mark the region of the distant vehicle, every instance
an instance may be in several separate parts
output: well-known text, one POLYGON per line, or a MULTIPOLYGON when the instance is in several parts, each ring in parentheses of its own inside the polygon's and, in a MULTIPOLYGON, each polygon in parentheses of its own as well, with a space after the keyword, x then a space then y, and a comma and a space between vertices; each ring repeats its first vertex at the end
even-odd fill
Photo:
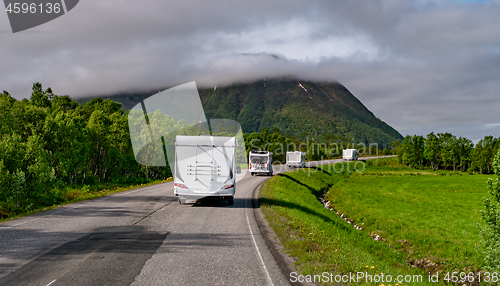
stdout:
POLYGON ((358 158, 358 154, 357 149, 346 149, 344 150, 343 151, 343 159, 346 161, 350 161, 357 160, 358 158))
POLYGON ((295 151, 290 151, 286 153, 286 165, 289 167, 298 167, 300 168, 305 167, 305 157, 306 153, 305 152, 295 151))
POLYGON ((258 174, 262 174, 271 175, 273 174, 272 159, 272 155, 273 153, 266 151, 250 151, 249 156, 249 170, 252 176, 258 174))
POLYGON ((237 140, 235 137, 203 136, 189 136, 177 135, 175 143, 174 193, 179 199, 180 204, 201 199, 212 199, 227 200, 230 206, 234 204, 236 164, 236 154, 237 140))

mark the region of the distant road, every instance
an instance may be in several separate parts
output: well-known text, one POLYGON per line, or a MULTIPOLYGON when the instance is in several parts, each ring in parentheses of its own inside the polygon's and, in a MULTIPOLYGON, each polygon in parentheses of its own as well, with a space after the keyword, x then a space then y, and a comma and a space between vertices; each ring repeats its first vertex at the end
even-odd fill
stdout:
MULTIPOLYGON (((254 192, 260 184, 270 177, 239 174, 234 205, 212 204, 192 204, 180 205, 174 195, 172 182, 141 188, 96 199, 77 203, 0 224, 0 285, 224 285, 288 285, 288 278, 283 275, 261 235, 254 212, 253 200, 254 192)), ((343 161, 338 159, 319 162, 308 162, 307 166, 336 163, 343 161)), ((274 167, 275 173, 290 171, 283 164, 274 167)))

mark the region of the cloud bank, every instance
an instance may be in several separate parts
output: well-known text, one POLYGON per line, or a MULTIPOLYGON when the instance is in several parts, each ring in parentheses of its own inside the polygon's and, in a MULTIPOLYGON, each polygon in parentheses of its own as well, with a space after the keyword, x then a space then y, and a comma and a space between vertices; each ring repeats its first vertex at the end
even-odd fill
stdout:
POLYGON ((0 13, 0 90, 7 90, 17 98, 29 97, 32 83, 39 81, 59 94, 68 94, 74 97, 107 95, 119 92, 159 89, 195 80, 201 88, 263 78, 289 76, 318 81, 336 80, 343 84, 377 116, 404 134, 423 134, 448 131, 477 141, 486 135, 500 136, 500 95, 500 1, 398 1, 394 0, 308 1, 289 0, 285 1, 153 1, 111 0, 107 1, 82 1, 69 14, 41 26, 15 34, 11 33, 6 13, 0 13))

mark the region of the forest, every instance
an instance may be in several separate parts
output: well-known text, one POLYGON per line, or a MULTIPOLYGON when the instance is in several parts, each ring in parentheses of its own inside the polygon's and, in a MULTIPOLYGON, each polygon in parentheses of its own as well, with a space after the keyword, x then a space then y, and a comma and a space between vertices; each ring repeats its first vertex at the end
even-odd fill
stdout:
POLYGON ((439 133, 435 134, 432 132, 425 137, 418 135, 407 135, 402 142, 394 142, 393 148, 397 150, 397 154, 400 162, 412 168, 422 168, 427 167, 433 170, 441 169, 466 172, 474 173, 489 174, 493 174, 492 161, 500 146, 500 138, 495 138, 492 136, 486 136, 478 142, 475 146, 471 140, 463 137, 457 137, 450 133, 439 133))
POLYGON ((148 167, 139 165, 135 160, 131 145, 128 127, 127 114, 123 112, 119 103, 98 98, 80 104, 66 95, 62 96, 54 94, 51 88, 43 89, 41 83, 34 83, 30 99, 16 100, 5 90, 0 96, 0 218, 59 203, 64 200, 64 190, 76 185, 92 185, 111 181, 131 184, 150 180, 167 179, 170 175, 170 169, 163 167, 148 167))

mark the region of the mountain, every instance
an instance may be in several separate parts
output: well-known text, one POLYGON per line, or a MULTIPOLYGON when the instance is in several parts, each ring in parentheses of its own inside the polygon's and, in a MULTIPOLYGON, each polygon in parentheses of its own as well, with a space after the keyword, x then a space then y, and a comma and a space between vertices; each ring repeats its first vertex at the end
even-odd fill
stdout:
MULTIPOLYGON (((269 79, 246 83, 234 84, 229 86, 206 89, 199 89, 200 95, 207 119, 214 118, 224 118, 236 120, 240 123, 244 132, 248 133, 260 131, 265 127, 272 129, 276 127, 284 134, 297 137, 321 137, 328 134, 355 140, 353 142, 376 143, 381 147, 390 147, 394 140, 403 140, 401 134, 393 128, 376 117, 344 86, 336 82, 315 82, 292 79, 269 79)), ((105 97, 121 103, 124 110, 128 110, 144 99, 159 91, 154 91, 145 93, 121 94, 105 97)), ((78 101, 83 102, 83 98, 78 101)))

